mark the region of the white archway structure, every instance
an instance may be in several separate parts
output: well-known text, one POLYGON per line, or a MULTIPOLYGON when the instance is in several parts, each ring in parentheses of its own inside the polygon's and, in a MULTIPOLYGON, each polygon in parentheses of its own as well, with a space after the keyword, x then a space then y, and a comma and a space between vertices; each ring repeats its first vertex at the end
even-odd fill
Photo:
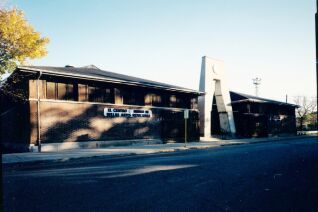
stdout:
POLYGON ((234 136, 236 131, 235 127, 234 120, 231 103, 230 95, 225 74, 224 62, 220 60, 213 59, 206 56, 202 57, 200 81, 199 91, 205 92, 205 95, 199 97, 200 125, 200 130, 204 137, 209 138, 211 137, 211 125, 213 124, 211 118, 213 96, 215 95, 218 113, 219 113, 220 123, 220 127, 223 132, 226 132, 234 136))

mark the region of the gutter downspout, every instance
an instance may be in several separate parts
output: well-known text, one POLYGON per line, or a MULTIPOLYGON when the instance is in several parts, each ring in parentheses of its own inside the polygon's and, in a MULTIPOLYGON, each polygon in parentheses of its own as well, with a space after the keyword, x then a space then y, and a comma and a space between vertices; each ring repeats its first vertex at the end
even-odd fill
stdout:
POLYGON ((40 114, 41 116, 40 109, 40 101, 39 80, 42 75, 42 70, 41 72, 40 70, 39 75, 36 82, 37 92, 37 126, 38 124, 37 131, 37 140, 38 148, 38 152, 41 152, 41 138, 40 131, 41 125, 40 114))

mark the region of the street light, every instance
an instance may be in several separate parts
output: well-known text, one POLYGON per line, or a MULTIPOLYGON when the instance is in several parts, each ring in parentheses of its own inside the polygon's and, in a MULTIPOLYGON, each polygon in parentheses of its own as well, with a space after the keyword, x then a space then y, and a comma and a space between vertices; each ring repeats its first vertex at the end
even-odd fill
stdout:
POLYGON ((255 86, 255 95, 258 96, 259 92, 259 86, 261 83, 261 78, 259 78, 257 77, 253 79, 253 83, 255 86))

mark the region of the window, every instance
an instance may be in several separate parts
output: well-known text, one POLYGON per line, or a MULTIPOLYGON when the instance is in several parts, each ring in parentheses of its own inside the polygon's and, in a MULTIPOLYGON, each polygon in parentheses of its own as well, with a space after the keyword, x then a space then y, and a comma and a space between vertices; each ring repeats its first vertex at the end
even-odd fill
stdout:
POLYGON ((70 100, 74 101, 75 100, 74 85, 72 84, 66 84, 66 100, 70 100))
POLYGON ((156 95, 156 94, 152 96, 152 101, 154 106, 161 106, 161 96, 160 95, 156 95))
POLYGON ((46 98, 49 99, 56 99, 56 83, 52 82, 47 82, 46 85, 46 98))
POLYGON ((104 102, 104 97, 103 92, 105 92, 105 90, 101 88, 97 87, 93 88, 95 89, 94 92, 94 101, 97 102, 104 102))
POLYGON ((113 89, 107 88, 103 88, 102 90, 103 102, 110 103, 114 103, 114 98, 113 89))
POLYGON ((56 99, 63 100, 66 98, 66 91, 67 87, 66 89, 66 84, 62 83, 58 83, 58 88, 57 86, 58 94, 58 98, 56 99))
POLYGON ((175 95, 171 95, 170 98, 170 102, 169 106, 172 107, 177 107, 177 104, 178 100, 176 96, 175 95))
POLYGON ((152 93, 148 94, 145 97, 145 105, 156 106, 161 106, 161 104, 162 100, 160 95, 152 93))
POLYGON ((87 96, 88 91, 86 90, 88 90, 88 86, 87 85, 79 84, 78 85, 78 100, 81 101, 88 101, 88 94, 87 96))
POLYGON ((88 86, 88 100, 91 102, 98 102, 113 103, 113 96, 111 91, 112 90, 108 88, 96 87, 88 86))
POLYGON ((198 99, 194 97, 195 98, 191 98, 190 107, 192 109, 198 109, 198 99))
POLYGON ((57 88, 58 98, 56 99, 63 100, 72 100, 76 99, 74 97, 74 88, 73 84, 57 83, 58 84, 57 88))
POLYGON ((183 96, 180 96, 180 98, 177 98, 177 107, 180 108, 188 108, 188 103, 187 105, 188 102, 187 101, 188 99, 183 96))
POLYGON ((144 94, 141 90, 137 89, 128 89, 123 92, 123 102, 124 104, 133 105, 144 105, 145 103, 144 94))
POLYGON ((95 101, 95 87, 88 86, 88 101, 93 102, 95 101))
POLYGON ((74 86, 73 84, 59 83, 46 81, 46 98, 49 99, 67 100, 71 100, 74 101, 75 99, 74 86))
POLYGON ((152 99, 151 94, 147 94, 146 96, 145 94, 145 105, 150 106, 152 105, 152 99))
POLYGON ((145 105, 144 92, 136 90, 133 94, 133 98, 135 99, 135 105, 145 105))

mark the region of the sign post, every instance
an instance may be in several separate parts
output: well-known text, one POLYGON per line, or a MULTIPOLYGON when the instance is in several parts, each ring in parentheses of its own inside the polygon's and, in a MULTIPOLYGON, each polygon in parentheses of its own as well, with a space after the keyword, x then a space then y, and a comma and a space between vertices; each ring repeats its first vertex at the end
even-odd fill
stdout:
POLYGON ((187 141, 187 120, 189 117, 189 110, 187 109, 185 109, 184 112, 185 128, 185 143, 184 147, 186 147, 187 141))

